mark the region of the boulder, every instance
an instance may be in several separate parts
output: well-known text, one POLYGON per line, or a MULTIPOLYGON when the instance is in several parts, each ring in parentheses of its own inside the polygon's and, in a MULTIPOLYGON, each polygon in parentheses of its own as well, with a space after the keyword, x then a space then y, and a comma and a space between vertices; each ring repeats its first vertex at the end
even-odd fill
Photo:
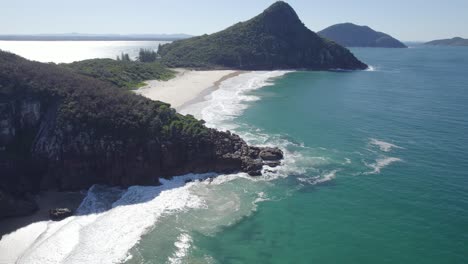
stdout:
POLYGON ((270 166, 268 167, 274 168, 282 164, 281 163, 280 161, 271 161, 269 162, 265 162, 265 165, 270 166))
POLYGON ((260 151, 259 156, 265 161, 277 161, 283 159, 283 153, 280 149, 267 147, 268 148, 264 148, 260 151))
POLYGON ((59 221, 64 219, 73 215, 73 213, 71 209, 67 208, 54 208, 56 209, 52 209, 49 211, 49 215, 52 221, 59 221))

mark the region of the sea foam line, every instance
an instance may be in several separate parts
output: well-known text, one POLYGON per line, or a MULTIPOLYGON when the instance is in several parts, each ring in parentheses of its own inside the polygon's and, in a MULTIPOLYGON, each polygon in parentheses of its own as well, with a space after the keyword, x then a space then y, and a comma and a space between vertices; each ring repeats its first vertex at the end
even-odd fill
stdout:
MULTIPOLYGON (((214 175, 212 174, 205 174, 201 175, 189 175, 177 177, 170 181, 162 180, 163 185, 151 187, 133 186, 122 192, 115 202, 110 201, 109 208, 106 208, 105 188, 93 186, 78 210, 78 216, 71 217, 59 222, 44 222, 47 226, 34 242, 13 262, 20 263, 119 263, 128 258, 127 252, 138 243, 141 237, 146 231, 157 223, 159 218, 163 215, 174 213, 192 208, 198 208, 203 206, 203 201, 193 194, 189 190, 196 182, 185 184, 187 179, 203 179, 214 175)), ((5 237, 6 241, 14 240, 15 234, 22 234, 32 228, 28 226, 5 237)), ((115 192, 114 188, 109 188, 108 192, 115 192)))
POLYGON ((237 128, 230 121, 242 114, 248 106, 247 103, 261 99, 259 97, 247 94, 250 92, 272 84, 271 80, 289 73, 291 71, 257 71, 253 72, 244 73, 224 81, 219 86, 219 88, 206 97, 206 101, 182 109, 182 114, 190 114, 205 121, 207 126, 216 128, 220 130, 227 130, 237 128))
POLYGON ((393 149, 391 148, 400 149, 404 149, 404 148, 391 143, 390 143, 380 140, 373 138, 371 138, 369 143, 372 145, 378 146, 380 150, 385 152, 389 152, 393 149))
POLYGON ((401 162, 402 160, 402 159, 394 157, 385 157, 376 160, 375 163, 370 163, 372 164, 365 163, 365 165, 373 170, 369 172, 368 172, 363 173, 367 175, 372 174, 379 174, 383 168, 395 162, 401 162))

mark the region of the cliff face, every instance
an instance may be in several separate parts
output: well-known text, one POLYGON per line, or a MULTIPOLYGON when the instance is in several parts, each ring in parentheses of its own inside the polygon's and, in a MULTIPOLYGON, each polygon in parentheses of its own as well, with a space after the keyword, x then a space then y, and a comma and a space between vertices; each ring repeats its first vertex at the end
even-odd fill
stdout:
POLYGON ((286 2, 278 1, 259 15, 245 22, 241 22, 217 33, 177 41, 161 46, 158 52, 163 62, 172 67, 217 68, 229 68, 251 70, 299 69, 319 70, 340 69, 366 69, 367 65, 358 60, 349 50, 335 43, 325 40, 307 28, 301 21, 294 10, 286 2))
MULTIPOLYGON (((0 180, 0 208, 12 208, 24 201, 31 211, 35 207, 27 200, 28 194, 47 189, 70 190, 79 190, 97 183, 122 186, 157 184, 160 177, 168 177, 190 173, 245 171, 252 175, 258 175, 264 163, 261 152, 270 152, 278 155, 277 160, 283 156, 279 149, 263 149, 249 146, 237 135, 206 128, 203 123, 190 116, 179 115, 165 103, 155 102, 100 81, 79 75, 58 66, 27 61, 17 56, 0 51, 0 170, 2 174, 0 180)), ((0 216, 16 215, 29 210, 4 211, 0 216)))
POLYGON ((387 34, 380 32, 374 30, 367 26, 360 26, 350 23, 345 23, 341 24, 337 24, 329 27, 317 33, 323 37, 331 40, 341 45, 348 47, 374 47, 397 48, 408 48, 403 43, 387 34))

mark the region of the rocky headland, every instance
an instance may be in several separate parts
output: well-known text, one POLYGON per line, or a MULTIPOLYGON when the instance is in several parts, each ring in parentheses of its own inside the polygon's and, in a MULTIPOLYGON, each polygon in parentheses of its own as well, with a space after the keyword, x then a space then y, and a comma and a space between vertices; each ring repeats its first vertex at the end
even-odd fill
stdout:
POLYGON ((245 172, 253 176, 260 175, 263 165, 275 166, 284 155, 278 148, 262 148, 250 146, 237 135, 205 127, 203 122, 189 116, 180 115, 166 103, 150 100, 102 81, 78 74, 61 66, 30 61, 10 53, 0 51, 0 170, 2 174, 0 180, 0 219, 5 217, 27 215, 38 209, 32 196, 42 190, 79 190, 88 188, 94 184, 102 184, 125 187, 133 185, 157 185, 160 179, 191 173, 220 172, 218 173, 245 172))

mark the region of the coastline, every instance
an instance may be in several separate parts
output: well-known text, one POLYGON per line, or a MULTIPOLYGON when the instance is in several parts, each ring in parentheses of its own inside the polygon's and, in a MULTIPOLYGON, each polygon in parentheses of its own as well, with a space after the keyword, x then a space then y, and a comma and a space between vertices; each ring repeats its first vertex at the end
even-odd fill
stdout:
POLYGON ((147 85, 134 92, 152 100, 156 100, 168 103, 178 111, 187 106, 203 100, 203 98, 218 88, 221 82, 239 75, 246 72, 244 71, 226 70, 202 71, 198 71, 185 69, 176 69, 177 73, 175 78, 166 81, 150 80, 146 82, 147 85))
MULTIPOLYGON (((117 200, 108 199, 108 195, 96 196, 102 191, 98 188, 90 188, 86 200, 90 197, 98 203, 84 204, 86 211, 95 212, 95 206, 105 205, 106 209, 102 213, 76 216, 57 222, 49 221, 48 210, 57 207, 68 207, 75 210, 82 202, 85 193, 81 192, 75 207, 58 204, 62 202, 70 202, 65 193, 55 193, 56 198, 48 202, 46 198, 39 201, 40 211, 24 220, 22 227, 13 225, 21 218, 9 218, 11 233, 0 240, 0 251, 9 252, 0 257, 0 263, 13 263, 20 259, 27 262, 33 259, 42 261, 54 259, 53 263, 62 263, 67 257, 67 263, 81 263, 85 260, 106 259, 113 263, 133 257, 131 251, 149 228, 167 224, 162 216, 168 213, 175 214, 183 209, 200 208, 204 206, 204 191, 214 188, 212 195, 215 195, 217 187, 203 188, 205 185, 216 186, 228 181, 237 180, 247 188, 252 188, 250 192, 261 196, 262 190, 251 184, 251 178, 242 173, 238 173, 204 181, 206 177, 211 178, 211 174, 193 174, 175 177, 171 180, 166 181, 160 186, 133 186, 118 195, 117 200), (103 235, 108 236, 115 244, 101 244, 103 235), (188 191, 194 185, 201 187, 202 193, 188 191), (123 224, 119 220, 124 221, 132 217, 132 224, 123 224), (51 248, 58 249, 52 256, 47 251, 51 248), (98 246, 89 251, 88 244, 98 246), (70 245, 74 245, 73 251, 69 251, 70 245)), ((271 79, 285 74, 285 72, 269 72, 217 71, 215 74, 211 71, 198 72, 179 70, 178 78, 184 80, 171 85, 166 84, 165 89, 149 88, 158 91, 170 90, 165 96, 176 102, 181 102, 172 94, 183 93, 192 82, 198 88, 190 90, 185 96, 187 101, 176 110, 180 112, 181 107, 187 106, 189 111, 191 105, 207 101, 209 112, 215 113, 215 117, 239 115, 245 107, 244 103, 251 100, 240 94, 255 90, 269 84, 271 79), (219 105, 227 109, 218 110, 219 105), (196 82, 200 79, 206 80, 203 82, 196 82), (192 79, 186 76, 197 76, 192 79), (211 93, 210 99, 205 97, 211 93)), ((256 199, 252 205, 239 213, 236 209, 229 219, 238 215, 248 215, 255 207, 256 199)), ((216 210, 210 213, 218 213, 220 199, 212 199, 210 207, 216 210)), ((207 122, 215 126, 219 124, 216 119, 206 118, 207 122)), ((277 172, 267 172, 267 178, 277 177, 277 172)), ((221 220, 213 225, 220 226, 227 224, 221 220)), ((44 196, 51 198, 48 192, 38 197, 40 200, 44 196)), ((165 238, 170 243, 178 236, 165 238)), ((233 193, 234 197, 242 197, 242 194, 233 193)), ((178 256, 180 260, 184 256, 178 256)))
MULTIPOLYGON (((148 85, 137 90, 136 93, 153 100, 159 100, 169 103, 178 111, 187 106, 203 101, 205 97, 215 91, 223 81, 238 76, 246 71, 223 70, 211 71, 198 71, 183 69, 176 69, 177 73, 176 77, 168 81, 163 81, 151 80, 147 81, 148 85)), ((50 221, 49 210, 55 208, 70 208, 75 212, 87 194, 80 192, 69 192, 47 191, 37 194, 35 198, 39 208, 34 214, 28 216, 14 217, 7 218, 0 221, 0 240, 6 235, 13 233, 17 230, 32 224, 44 221, 50 221)))
POLYGON ((86 195, 85 193, 81 192, 68 192, 48 191, 39 193, 35 198, 39 208, 34 214, 28 216, 16 217, 12 217, 4 219, 0 221, 0 238, 3 238, 3 236, 14 232, 33 223, 50 220, 49 213, 49 209, 60 208, 68 208, 75 212, 86 195))

